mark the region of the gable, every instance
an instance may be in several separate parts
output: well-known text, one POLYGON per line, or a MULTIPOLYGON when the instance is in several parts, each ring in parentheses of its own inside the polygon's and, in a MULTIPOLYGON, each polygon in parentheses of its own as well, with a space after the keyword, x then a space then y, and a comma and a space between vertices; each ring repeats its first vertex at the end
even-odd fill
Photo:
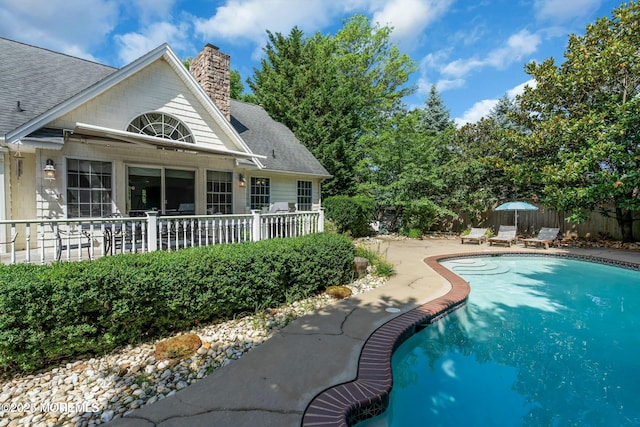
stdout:
POLYGON ((196 144, 203 144, 217 148, 241 151, 242 147, 238 146, 211 116, 207 110, 165 60, 158 60, 52 122, 49 127, 73 129, 78 122, 116 130, 125 131, 132 120, 141 114, 153 111, 162 112, 173 116, 186 125, 193 134, 196 144))
MULTIPOLYGON (((23 139, 34 139, 30 136, 44 128, 55 126, 60 130, 89 129, 88 136, 111 137, 129 141, 141 138, 125 131, 126 127, 109 127, 95 124, 101 122, 120 125, 123 121, 123 114, 144 108, 128 117, 129 121, 141 113, 152 111, 148 106, 180 112, 180 120, 185 118, 195 127, 193 133, 202 137, 198 144, 190 144, 196 151, 201 150, 235 156, 250 157, 259 166, 259 156, 255 156, 201 87, 187 71, 168 45, 163 44, 135 61, 101 79, 90 86, 4 135, 5 143, 16 143, 23 139), (128 106, 118 98, 122 96, 132 104, 128 106), (75 120, 82 117, 93 122, 86 123, 75 120), (123 91, 122 87, 128 87, 129 91, 123 91), (161 84, 159 89, 154 83, 161 84)), ((154 145, 163 144, 168 140, 148 136, 144 141, 154 145)), ((52 87, 59 75, 46 76, 52 87)), ((61 145, 63 140, 59 137, 54 143, 61 145)), ((39 95, 41 99, 47 96, 46 91, 39 95)), ((63 70, 57 74, 64 74, 63 70)))

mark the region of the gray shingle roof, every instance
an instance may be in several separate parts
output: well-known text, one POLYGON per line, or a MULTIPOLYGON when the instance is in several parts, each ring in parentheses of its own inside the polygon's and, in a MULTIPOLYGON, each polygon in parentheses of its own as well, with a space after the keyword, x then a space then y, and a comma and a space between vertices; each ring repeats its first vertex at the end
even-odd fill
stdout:
POLYGON ((106 77, 118 69, 3 38, 0 38, 0 135, 5 135, 106 77), (22 111, 18 112, 16 107, 19 100, 22 111))
MULTIPOLYGON (((4 136, 117 71, 115 68, 18 42, 0 37, 0 135, 4 136), (22 111, 18 111, 17 105, 18 100, 22 111)), ((254 153, 266 155, 267 159, 261 160, 268 170, 307 174, 330 178, 329 173, 297 139, 287 127, 275 121, 259 106, 231 100, 232 124, 245 142, 254 153)))
POLYGON ((266 155, 267 159, 261 159, 262 164, 269 170, 316 175, 324 177, 332 177, 329 173, 309 151, 305 146, 300 143, 291 130, 284 125, 272 119, 264 109, 257 105, 246 103, 231 99, 231 124, 255 154, 266 155))

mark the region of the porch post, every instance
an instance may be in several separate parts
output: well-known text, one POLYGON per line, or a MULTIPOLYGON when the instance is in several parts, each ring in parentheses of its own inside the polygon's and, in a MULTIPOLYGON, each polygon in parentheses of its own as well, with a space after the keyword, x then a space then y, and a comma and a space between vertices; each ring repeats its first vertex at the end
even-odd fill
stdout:
POLYGON ((252 241, 256 242, 257 241, 261 240, 261 218, 260 211, 258 210, 252 210, 251 212, 253 216, 252 227, 252 241))
MULTIPOLYGON (((5 153, 8 153, 8 151, 5 147, 0 147, 0 220, 5 220, 7 212, 6 200, 10 200, 10 189, 6 187, 5 178, 5 153)), ((7 227, 3 225, 0 228, 0 241, 8 241, 7 236, 7 227)), ((0 245, 0 253, 6 253, 6 249, 5 245, 0 245)), ((9 174, 11 170, 11 167, 9 167, 9 174)), ((6 178, 8 178, 10 182, 10 176, 6 178)))
POLYGON ((147 219, 147 246, 148 252, 156 251, 158 249, 157 234, 157 219, 158 211, 146 211, 147 219))
POLYGON ((324 209, 323 207, 320 207, 319 211, 317 229, 319 233, 325 232, 324 231, 324 224, 325 220, 324 209))

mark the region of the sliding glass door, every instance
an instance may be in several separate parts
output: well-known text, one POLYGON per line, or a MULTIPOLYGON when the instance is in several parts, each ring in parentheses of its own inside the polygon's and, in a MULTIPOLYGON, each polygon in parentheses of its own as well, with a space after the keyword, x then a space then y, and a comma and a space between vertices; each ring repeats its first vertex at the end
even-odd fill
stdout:
POLYGON ((195 214, 195 171, 173 169, 129 166, 127 170, 128 188, 127 213, 131 216, 142 216, 147 211, 155 210, 164 215, 190 215, 195 214))
POLYGON ((195 171, 185 170, 165 169, 165 214, 191 215, 195 215, 195 171))

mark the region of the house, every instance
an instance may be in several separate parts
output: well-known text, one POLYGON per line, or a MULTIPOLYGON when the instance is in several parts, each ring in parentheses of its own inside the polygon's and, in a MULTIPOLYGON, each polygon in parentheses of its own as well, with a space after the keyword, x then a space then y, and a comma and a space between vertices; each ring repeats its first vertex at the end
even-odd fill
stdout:
POLYGON ((167 44, 163 44, 135 61, 118 69, 0 37, 0 208, 0 220, 59 218, 103 218, 116 213, 133 217, 155 210, 162 216, 180 215, 243 214, 255 209, 267 209, 283 205, 301 211, 319 209, 321 183, 331 175, 296 138, 289 129, 271 119, 261 107, 230 99, 230 57, 208 43, 187 69, 167 44))

